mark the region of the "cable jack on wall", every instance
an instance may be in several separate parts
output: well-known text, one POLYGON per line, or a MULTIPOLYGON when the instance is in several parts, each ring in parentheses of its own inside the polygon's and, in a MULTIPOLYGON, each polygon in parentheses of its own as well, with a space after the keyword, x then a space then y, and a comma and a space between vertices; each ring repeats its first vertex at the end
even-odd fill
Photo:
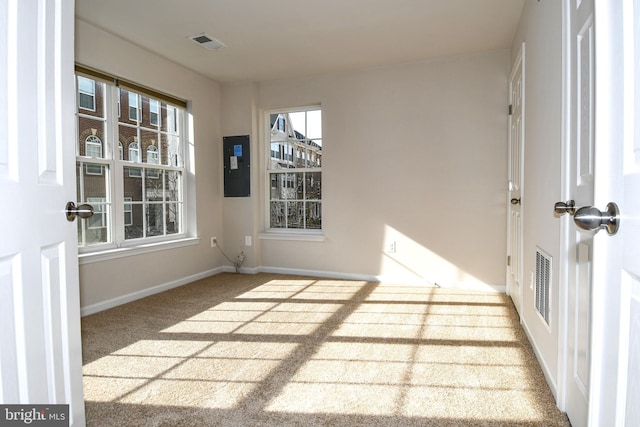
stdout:
POLYGON ((240 273, 240 270, 245 259, 245 256, 244 251, 241 251, 239 255, 236 257, 235 261, 229 258, 219 245, 217 244, 217 240, 214 236, 212 239, 212 245, 213 247, 217 247, 225 258, 235 267, 236 273, 240 273))

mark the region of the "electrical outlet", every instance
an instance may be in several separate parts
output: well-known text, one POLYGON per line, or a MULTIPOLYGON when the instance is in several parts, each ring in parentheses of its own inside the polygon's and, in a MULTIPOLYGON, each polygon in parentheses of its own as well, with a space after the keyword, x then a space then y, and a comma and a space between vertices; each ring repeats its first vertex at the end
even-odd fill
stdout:
POLYGON ((245 236, 245 246, 250 247, 252 246, 252 236, 245 236))
POLYGON ((386 252, 389 253, 395 253, 396 251, 396 241, 391 241, 387 243, 386 252))
POLYGON ((211 237, 211 247, 213 248, 217 246, 217 241, 216 237, 211 237))

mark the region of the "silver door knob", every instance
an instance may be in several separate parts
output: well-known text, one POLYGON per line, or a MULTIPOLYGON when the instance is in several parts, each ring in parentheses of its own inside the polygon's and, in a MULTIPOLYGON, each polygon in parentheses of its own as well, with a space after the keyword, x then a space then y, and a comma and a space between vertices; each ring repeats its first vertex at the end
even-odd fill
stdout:
POLYGON ((90 218, 94 213, 94 209, 91 205, 87 204, 82 204, 76 207, 75 203, 71 201, 67 203, 65 211, 67 220, 71 222, 75 220, 76 216, 85 219, 90 218))
POLYGON ((595 230, 606 229, 608 234, 612 235, 616 234, 619 228, 620 220, 620 214, 618 206, 611 201, 607 206, 606 210, 601 212, 599 209, 591 206, 582 207, 575 211, 574 218, 575 225, 585 230, 595 230))
POLYGON ((574 215, 575 211, 575 202, 574 200, 570 200, 566 202, 559 202, 555 203, 554 208, 554 212, 559 215, 566 214, 564 213, 569 213, 570 215, 574 215))

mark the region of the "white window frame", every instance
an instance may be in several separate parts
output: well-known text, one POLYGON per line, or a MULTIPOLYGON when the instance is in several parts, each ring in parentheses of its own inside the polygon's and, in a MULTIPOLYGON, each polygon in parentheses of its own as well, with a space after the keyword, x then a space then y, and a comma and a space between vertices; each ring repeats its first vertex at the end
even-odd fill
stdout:
MULTIPOLYGON (((163 130, 158 127, 153 131, 158 133, 158 141, 162 140, 167 135, 177 134, 180 146, 174 157, 184 163, 160 164, 160 155, 152 169, 166 172, 158 175, 163 177, 170 173, 177 173, 180 180, 177 189, 177 201, 166 199, 161 202, 166 216, 178 209, 175 214, 179 219, 176 225, 180 228, 169 228, 169 222, 163 223, 162 235, 145 234, 143 238, 125 239, 125 226, 132 225, 134 204, 130 197, 124 198, 124 171, 126 167, 139 167, 143 175, 148 168, 141 160, 141 144, 135 140, 138 147, 138 163, 122 159, 123 149, 130 149, 119 141, 119 125, 127 120, 119 117, 119 88, 107 83, 104 90, 105 113, 104 117, 106 138, 102 145, 105 156, 101 159, 92 159, 92 163, 102 164, 108 173, 106 177, 107 197, 100 207, 100 224, 108 228, 109 242, 95 242, 79 247, 80 259, 81 264, 101 261, 129 255, 197 244, 199 240, 195 235, 195 215, 187 206, 193 201, 189 195, 196 187, 186 151, 192 131, 192 118, 187 110, 169 105, 167 109, 175 112, 175 126, 170 130, 163 130)), ((138 139, 141 131, 151 130, 137 121, 138 139)), ((87 164, 87 157, 77 154, 78 164, 87 164)), ((77 113, 83 117, 87 117, 78 104, 77 113)), ((84 190, 80 189, 81 198, 85 197, 84 190)), ((138 101, 142 99, 142 94, 137 94, 138 101)), ((86 198, 90 199, 90 193, 86 193, 86 198)))
MULTIPOLYGON (((270 169, 272 149, 271 136, 272 126, 270 120, 270 115, 281 113, 285 114, 323 110, 319 104, 305 107, 272 110, 264 111, 263 118, 264 123, 263 150, 265 161, 263 168, 264 180, 264 232, 259 234, 260 239, 324 241, 323 229, 324 225, 322 211, 323 203, 322 196, 318 200, 320 206, 321 228, 271 228, 271 191, 272 185, 271 176, 275 173, 302 173, 304 182, 304 173, 322 173, 322 167, 299 167, 288 169, 270 169)), ((296 158, 295 147, 281 146, 279 152, 283 162, 294 162, 296 158)), ((278 118, 273 127, 281 131, 282 125, 278 118)), ((307 202, 305 188, 302 201, 307 202)), ((288 126, 285 122, 285 134, 288 126)), ((295 137, 295 133, 289 136, 295 137)), ((286 185, 290 185, 288 179, 286 185)))

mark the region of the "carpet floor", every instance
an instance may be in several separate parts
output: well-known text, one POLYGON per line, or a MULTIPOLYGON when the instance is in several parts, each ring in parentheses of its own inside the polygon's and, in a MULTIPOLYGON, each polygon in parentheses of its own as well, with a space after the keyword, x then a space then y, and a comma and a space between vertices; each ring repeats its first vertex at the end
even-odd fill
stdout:
POLYGON ((508 295, 416 286, 266 274, 246 275, 224 273, 83 318, 82 323, 84 393, 88 426, 511 426, 570 426, 566 416, 558 410, 508 295))

